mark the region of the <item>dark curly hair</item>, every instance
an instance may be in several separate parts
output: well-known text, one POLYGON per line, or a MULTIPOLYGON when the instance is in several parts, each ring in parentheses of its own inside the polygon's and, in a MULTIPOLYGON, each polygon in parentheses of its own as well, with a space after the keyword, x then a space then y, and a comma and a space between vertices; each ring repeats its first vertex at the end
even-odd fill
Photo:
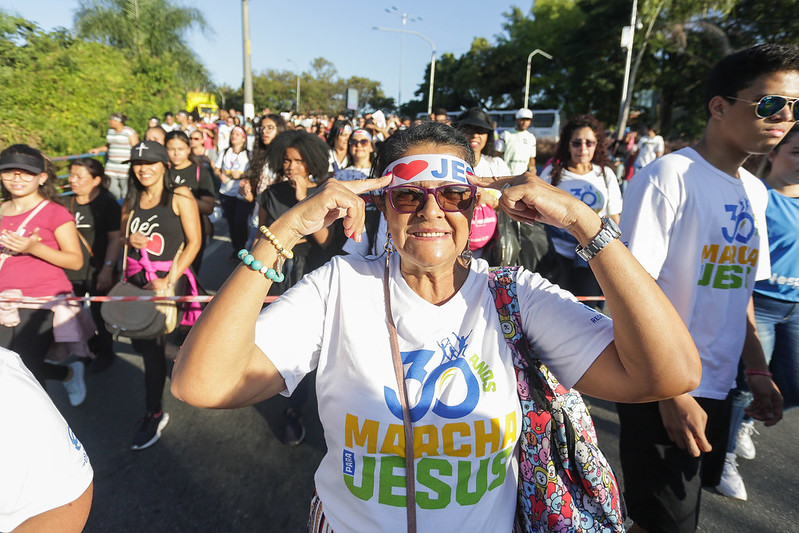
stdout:
POLYGON ((602 124, 595 116, 586 114, 576 116, 567 122, 561 131, 559 140, 552 163, 552 168, 550 176, 552 185, 557 186, 561 179, 562 170, 571 163, 570 144, 572 136, 575 131, 586 127, 592 130, 597 140, 592 162, 602 168, 611 166, 608 153, 609 143, 602 124))
POLYGON ((283 160, 286 149, 291 147, 296 149, 300 154, 307 169, 308 175, 313 177, 316 183, 320 183, 326 180, 328 176, 329 154, 329 149, 326 143, 316 135, 300 130, 288 130, 277 135, 267 150, 266 162, 279 176, 283 176, 283 160))

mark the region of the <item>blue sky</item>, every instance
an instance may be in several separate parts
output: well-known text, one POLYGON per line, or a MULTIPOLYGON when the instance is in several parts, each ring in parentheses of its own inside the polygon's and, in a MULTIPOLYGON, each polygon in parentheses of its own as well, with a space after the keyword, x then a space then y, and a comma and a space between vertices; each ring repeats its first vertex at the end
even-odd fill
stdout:
MULTIPOLYGON (((400 4, 397 0, 327 0, 249 0, 253 70, 256 74, 270 68, 285 70, 309 70, 310 62, 318 56, 333 62, 341 78, 357 75, 380 81, 387 96, 397 98, 400 90, 400 60, 403 34, 373 30, 374 26, 402 28, 402 12, 409 13, 406 29, 420 32, 435 43, 437 56, 447 52, 458 56, 467 51, 475 37, 483 37, 494 43, 506 19, 503 15, 516 5, 527 12, 532 4, 532 0, 407 0, 400 4), (396 5, 397 11, 385 12, 396 5)), ((189 43, 207 67, 216 83, 239 87, 242 79, 241 2, 236 0, 196 0, 189 2, 177 0, 177 4, 194 6, 202 12, 213 31, 206 34, 191 32, 189 43)), ((16 13, 48 30, 58 26, 71 27, 78 0, 0 0, 0 8, 16 13)), ((415 35, 406 35, 401 83, 402 102, 411 99, 430 61, 431 46, 415 35)), ((522 92, 526 65, 520 63, 516 76, 522 92)))

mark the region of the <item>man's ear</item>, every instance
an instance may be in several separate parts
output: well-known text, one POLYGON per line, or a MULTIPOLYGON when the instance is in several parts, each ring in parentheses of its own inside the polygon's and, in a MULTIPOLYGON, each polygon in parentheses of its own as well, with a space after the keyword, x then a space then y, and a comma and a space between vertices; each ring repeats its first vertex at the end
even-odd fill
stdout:
POLYGON ((708 103, 708 107, 711 117, 719 120, 723 119, 726 113, 730 103, 727 99, 719 95, 715 95, 708 103))

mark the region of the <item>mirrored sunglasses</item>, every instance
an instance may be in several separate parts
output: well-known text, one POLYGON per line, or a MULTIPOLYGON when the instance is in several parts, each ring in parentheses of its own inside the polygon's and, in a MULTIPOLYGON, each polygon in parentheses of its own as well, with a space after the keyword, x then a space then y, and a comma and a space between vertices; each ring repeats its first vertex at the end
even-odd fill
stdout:
POLYGON ((793 121, 799 121, 799 109, 795 105, 797 98, 793 98, 777 95, 765 95, 759 101, 754 101, 733 97, 727 97, 730 99, 756 105, 755 111, 757 118, 768 118, 779 114, 787 105, 792 113, 793 121))
POLYGON ((477 186, 471 185, 463 185, 451 184, 433 188, 429 188, 413 185, 405 185, 388 188, 387 193, 390 205, 396 212, 405 214, 418 212, 425 206, 428 195, 432 194, 442 211, 449 212, 460 212, 468 209, 475 203, 477 186))

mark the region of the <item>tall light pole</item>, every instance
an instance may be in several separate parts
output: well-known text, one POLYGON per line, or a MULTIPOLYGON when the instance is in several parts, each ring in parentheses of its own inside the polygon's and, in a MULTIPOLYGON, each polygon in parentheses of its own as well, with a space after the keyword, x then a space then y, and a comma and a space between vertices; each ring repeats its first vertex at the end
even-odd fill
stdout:
POLYGON ((419 32, 409 30, 389 28, 379 27, 373 27, 374 30, 403 33, 408 34, 415 35, 426 41, 431 47, 432 51, 430 67, 429 93, 428 98, 428 115, 432 114, 432 106, 434 86, 435 65, 436 51, 433 41, 419 32))
POLYGON ((637 0, 633 0, 630 23, 630 25, 623 28, 621 38, 621 47, 627 51, 623 84, 619 115, 619 119, 617 124, 616 139, 623 139, 622 125, 626 122, 625 111, 627 108, 628 92, 632 55, 636 25, 637 9, 637 0))
MULTIPOLYGON (((409 17, 407 12, 401 12, 403 35, 402 37, 400 62, 397 105, 398 110, 402 102, 401 93, 402 95, 402 78, 404 67, 404 57, 405 37, 405 33, 407 33, 406 27, 409 17)), ((392 6, 391 9, 387 8, 385 10, 388 14, 399 13, 399 9, 395 6, 392 6)), ((422 17, 412 16, 410 18, 411 22, 422 20, 422 17)))
POLYGON ((296 70, 296 94, 295 92, 296 100, 296 112, 299 116, 300 112, 300 72, 299 68, 295 62, 291 59, 287 59, 287 61, 294 65, 296 70))
POLYGON ((534 56, 539 54, 545 57, 550 60, 554 59, 551 55, 539 49, 534 49, 528 56, 527 60, 526 75, 525 88, 524 99, 524 103, 523 107, 529 109, 529 89, 531 70, 531 61, 534 56))
POLYGON ((243 59, 244 79, 243 83, 244 101, 243 112, 246 119, 252 119, 255 115, 254 110, 252 72, 251 67, 251 47, 249 27, 249 15, 248 0, 242 0, 242 18, 243 40, 243 59))

